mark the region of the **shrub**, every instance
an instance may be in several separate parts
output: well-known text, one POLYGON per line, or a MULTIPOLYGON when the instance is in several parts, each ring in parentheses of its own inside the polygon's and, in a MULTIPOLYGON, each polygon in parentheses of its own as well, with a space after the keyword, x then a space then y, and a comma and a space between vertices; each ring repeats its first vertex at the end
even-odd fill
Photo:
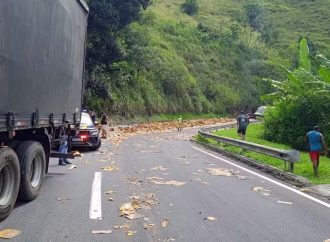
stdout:
POLYGON ((191 16, 194 15, 196 15, 198 12, 199 8, 198 4, 196 0, 185 0, 185 1, 181 6, 182 11, 191 16))

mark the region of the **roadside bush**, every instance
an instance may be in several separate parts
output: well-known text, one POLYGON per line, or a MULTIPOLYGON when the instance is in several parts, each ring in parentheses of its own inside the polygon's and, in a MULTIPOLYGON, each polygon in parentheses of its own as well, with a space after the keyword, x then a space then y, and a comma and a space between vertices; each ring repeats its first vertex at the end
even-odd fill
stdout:
POLYGON ((265 138, 278 142, 288 144, 297 149, 303 150, 306 149, 304 142, 304 137, 307 131, 312 130, 313 126, 318 125, 325 137, 326 142, 330 144, 330 67, 329 62, 323 55, 321 60, 314 58, 318 66, 311 67, 309 52, 307 43, 307 39, 303 38, 300 44, 300 67, 294 71, 287 70, 287 75, 288 79, 282 82, 272 81, 278 91, 270 95, 275 99, 274 107, 266 112, 265 123, 265 138), (311 70, 318 70, 314 72, 311 70))
POLYGON ((182 11, 191 16, 194 15, 196 15, 198 12, 199 8, 198 4, 196 0, 185 0, 185 1, 181 6, 182 11))
POLYGON ((321 131, 325 136, 326 142, 330 145, 330 127, 329 123, 330 117, 330 95, 323 95, 319 93, 306 93, 306 95, 293 98, 289 100, 282 101, 277 103, 274 108, 269 109, 265 118, 265 138, 269 140, 292 145, 295 148, 301 150, 305 150, 304 137, 307 131, 312 130, 313 126, 318 125, 321 127, 321 131))

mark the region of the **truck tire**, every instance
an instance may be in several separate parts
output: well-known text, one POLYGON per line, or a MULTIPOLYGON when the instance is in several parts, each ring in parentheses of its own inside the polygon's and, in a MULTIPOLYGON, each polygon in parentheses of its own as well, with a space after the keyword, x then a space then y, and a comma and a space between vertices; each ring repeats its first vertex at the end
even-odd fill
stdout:
POLYGON ((39 142, 33 141, 24 141, 17 147, 16 152, 19 159, 20 166, 21 170, 21 178, 19 194, 18 196, 20 200, 26 201, 30 201, 35 199, 38 195, 42 185, 45 176, 45 172, 46 160, 44 151, 43 147, 39 142))
POLYGON ((19 190, 20 178, 20 172, 19 161, 17 156, 15 152, 11 148, 5 147, 7 148, 0 148, 0 222, 7 218, 15 205, 19 190))

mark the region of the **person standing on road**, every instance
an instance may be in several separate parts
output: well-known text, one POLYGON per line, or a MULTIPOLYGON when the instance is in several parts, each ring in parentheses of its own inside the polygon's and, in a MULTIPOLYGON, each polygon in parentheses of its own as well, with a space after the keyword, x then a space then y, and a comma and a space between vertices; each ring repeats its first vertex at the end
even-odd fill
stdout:
POLYGON ((319 126, 314 126, 312 131, 310 131, 306 134, 305 138, 305 142, 309 149, 310 157, 312 163, 313 163, 314 174, 317 178, 319 176, 318 171, 320 153, 323 151, 326 156, 327 150, 326 144, 323 136, 320 132, 320 130, 319 126))
MULTIPOLYGON (((60 142, 59 153, 63 154, 67 154, 68 150, 68 136, 64 134, 65 135, 61 135, 60 142)), ((71 162, 66 159, 68 158, 59 158, 59 165, 64 166, 67 164, 72 164, 71 162)))
POLYGON ((95 112, 91 109, 90 111, 90 115, 93 123, 95 124, 96 120, 96 116, 95 112))
POLYGON ((178 119, 178 123, 177 127, 178 131, 182 131, 183 121, 182 115, 181 117, 180 115, 178 119))
POLYGON ((241 111, 241 113, 237 118, 237 132, 243 141, 244 139, 245 141, 246 130, 249 123, 249 119, 246 115, 245 116, 243 111, 241 111))
POLYGON ((108 117, 103 111, 101 114, 101 138, 106 139, 107 137, 107 132, 106 128, 107 130, 108 121, 108 117))

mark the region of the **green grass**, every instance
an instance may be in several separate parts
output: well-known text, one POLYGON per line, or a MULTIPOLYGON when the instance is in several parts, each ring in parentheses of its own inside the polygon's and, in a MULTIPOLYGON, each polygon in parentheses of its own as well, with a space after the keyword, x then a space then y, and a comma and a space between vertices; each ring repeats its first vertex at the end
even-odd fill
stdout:
MULTIPOLYGON (((309 154, 306 152, 301 152, 301 161, 296 163, 294 173, 301 176, 306 178, 313 184, 330 184, 330 159, 323 156, 321 156, 319 170, 319 177, 314 177, 312 165, 310 161, 309 154)), ((290 149, 289 146, 268 141, 263 138, 263 133, 264 129, 263 124, 252 124, 248 126, 246 137, 246 141, 255 143, 271 147, 282 149, 290 149)), ((240 154, 266 164, 276 167, 280 169, 284 169, 284 163, 282 160, 271 157, 253 152, 244 150, 240 148, 228 145, 220 145, 226 150, 238 154, 240 154)), ((216 135, 232 138, 239 139, 235 129, 228 129, 215 132, 216 135)), ((200 141, 216 144, 218 143, 208 140, 199 138, 200 141)))

